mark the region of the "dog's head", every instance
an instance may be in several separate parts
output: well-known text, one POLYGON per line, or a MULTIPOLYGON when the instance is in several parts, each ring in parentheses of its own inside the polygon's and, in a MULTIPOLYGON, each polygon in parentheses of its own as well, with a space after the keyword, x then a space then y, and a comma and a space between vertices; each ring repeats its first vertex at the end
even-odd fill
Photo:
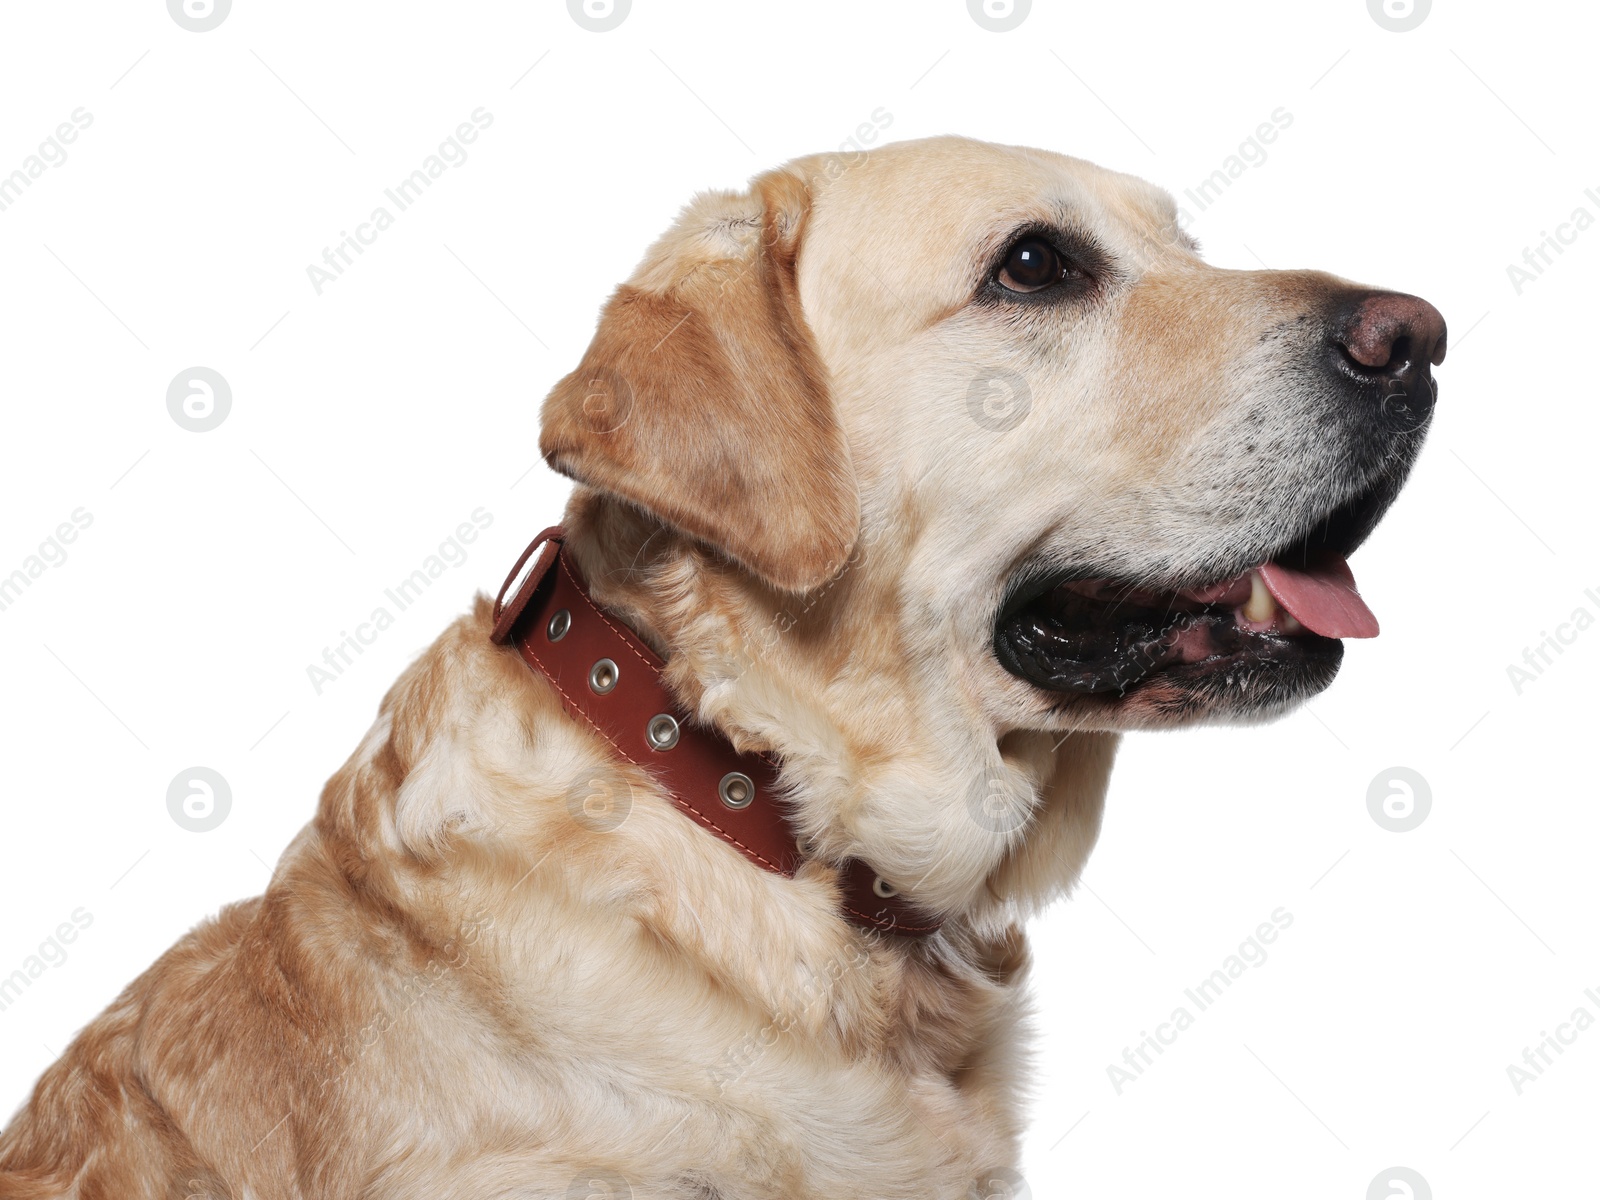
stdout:
POLYGON ((553 465, 709 544, 776 589, 808 593, 851 571, 893 571, 895 638, 909 655, 960 665, 962 680, 997 728, 1116 728, 1275 712, 1331 682, 1346 638, 1377 632, 1344 564, 1401 488, 1430 420, 1446 329, 1428 303, 1309 271, 1228 271, 1203 263, 1167 195, 1143 181, 1046 152, 940 139, 802 160, 757 180, 750 194, 701 197, 612 300, 584 362, 547 401, 542 447, 553 465))
POLYGON ((737 741, 778 750, 795 821, 820 856, 861 858, 929 908, 977 914, 1045 903, 1075 876, 1094 841, 1117 729, 1271 715, 1328 685, 1341 659, 1341 638, 1376 632, 1344 562, 1390 504, 1414 460, 1431 415, 1444 322, 1426 302, 1309 271, 1224 271, 1202 263, 1166 194, 1140 180, 1044 152, 940 138, 805 160, 758 178, 749 192, 699 197, 608 304, 584 361, 547 399, 541 446, 552 465, 582 481, 569 521, 594 586, 669 653, 668 674, 686 701, 737 741))

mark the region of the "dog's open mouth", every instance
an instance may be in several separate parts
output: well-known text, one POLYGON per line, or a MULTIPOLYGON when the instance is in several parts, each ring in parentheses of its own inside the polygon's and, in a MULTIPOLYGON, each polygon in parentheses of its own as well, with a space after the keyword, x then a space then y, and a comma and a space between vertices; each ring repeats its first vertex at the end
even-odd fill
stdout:
POLYGON ((1068 574, 1036 579, 1016 589, 998 616, 994 638, 996 656, 1006 671, 1050 692, 1118 698, 1157 676, 1181 684, 1231 677, 1244 681, 1239 669, 1260 668, 1285 676, 1319 676, 1324 687, 1342 656, 1341 639, 1375 637, 1379 622, 1359 594, 1345 556, 1366 535, 1393 495, 1369 495, 1343 508, 1311 535, 1249 567, 1201 585, 1166 588, 1112 577, 1068 574))
POLYGON ((1209 586, 1164 592, 1141 589, 1110 579, 1071 580, 1051 586, 1004 617, 995 639, 1003 665, 1027 680, 1055 692, 1122 694, 1157 673, 1176 667, 1199 666, 1197 673, 1244 663, 1287 663, 1326 653, 1330 640, 1376 636, 1377 620, 1358 594, 1344 558, 1330 555, 1304 570, 1274 560, 1209 586))

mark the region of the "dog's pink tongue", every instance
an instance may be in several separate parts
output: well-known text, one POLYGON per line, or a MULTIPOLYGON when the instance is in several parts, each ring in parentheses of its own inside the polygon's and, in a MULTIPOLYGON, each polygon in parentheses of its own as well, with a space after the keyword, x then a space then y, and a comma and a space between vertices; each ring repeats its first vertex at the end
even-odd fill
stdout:
POLYGON ((1358 594, 1352 573, 1345 559, 1335 555, 1304 571, 1269 562, 1257 568, 1267 589, 1282 607, 1313 633, 1332 638, 1369 638, 1379 635, 1378 619, 1358 594))

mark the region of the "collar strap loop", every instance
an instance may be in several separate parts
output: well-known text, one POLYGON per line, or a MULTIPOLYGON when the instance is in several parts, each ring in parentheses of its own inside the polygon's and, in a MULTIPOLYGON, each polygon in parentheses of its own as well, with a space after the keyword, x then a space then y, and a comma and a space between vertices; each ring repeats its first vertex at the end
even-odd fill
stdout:
MULTIPOLYGON (((553 686, 567 711, 606 740, 620 758, 647 772, 684 814, 768 871, 791 878, 805 857, 778 791, 779 764, 765 754, 738 751, 716 731, 690 719, 661 679, 662 660, 614 615, 597 605, 564 548, 564 531, 556 525, 541 532, 518 559, 496 599, 492 640, 499 645, 513 644, 524 662, 553 686)), ((941 923, 899 897, 865 862, 850 859, 839 868, 843 914, 860 926, 898 935, 921 936, 934 932, 941 923)))

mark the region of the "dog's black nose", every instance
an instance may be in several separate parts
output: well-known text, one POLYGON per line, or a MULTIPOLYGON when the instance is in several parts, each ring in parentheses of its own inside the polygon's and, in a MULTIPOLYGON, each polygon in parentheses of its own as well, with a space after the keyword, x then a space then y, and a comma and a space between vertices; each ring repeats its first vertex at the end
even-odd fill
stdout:
POLYGON ((1443 317, 1433 305, 1418 297, 1394 292, 1360 292, 1346 301, 1333 321, 1334 364, 1341 374, 1361 384, 1362 398, 1375 400, 1380 420, 1401 429, 1417 428, 1432 414, 1436 391, 1429 368, 1444 361, 1448 331, 1443 317))

